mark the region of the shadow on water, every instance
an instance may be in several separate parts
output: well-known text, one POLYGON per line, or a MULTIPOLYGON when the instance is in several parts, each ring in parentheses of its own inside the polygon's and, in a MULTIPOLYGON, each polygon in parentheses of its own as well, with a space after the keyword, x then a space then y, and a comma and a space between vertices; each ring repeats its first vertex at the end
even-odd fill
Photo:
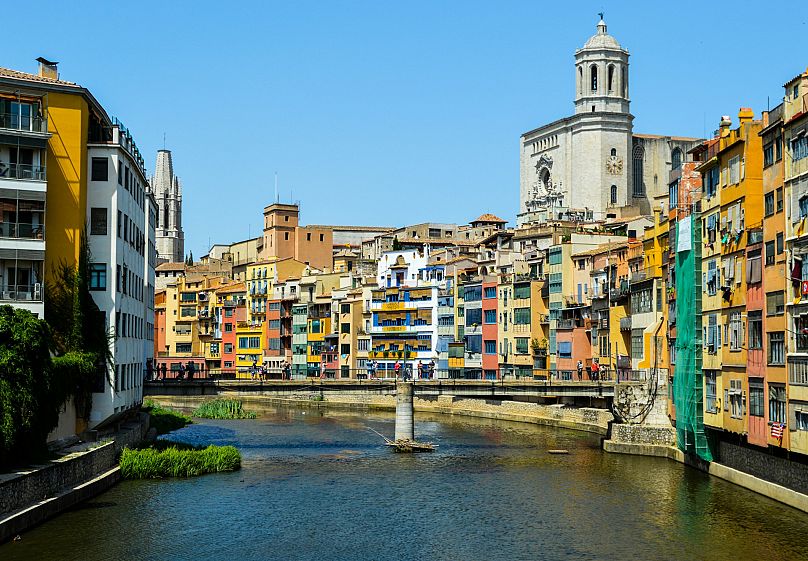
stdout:
POLYGON ((736 561, 808 558, 803 538, 807 515, 668 460, 604 454, 595 435, 533 425, 462 417, 416 414, 417 438, 440 444, 436 452, 425 454, 394 454, 368 426, 387 436, 393 433, 393 414, 266 408, 255 421, 198 421, 170 437, 195 444, 222 443, 238 445, 244 456, 242 471, 188 479, 123 482, 105 494, 25 534, 22 541, 0 547, 0 560, 60 559, 90 561, 111 559, 152 560, 183 560, 346 559, 362 561, 388 559, 463 560, 468 559, 627 560, 702 559, 736 561), (568 449, 569 455, 548 455, 552 448, 568 449))

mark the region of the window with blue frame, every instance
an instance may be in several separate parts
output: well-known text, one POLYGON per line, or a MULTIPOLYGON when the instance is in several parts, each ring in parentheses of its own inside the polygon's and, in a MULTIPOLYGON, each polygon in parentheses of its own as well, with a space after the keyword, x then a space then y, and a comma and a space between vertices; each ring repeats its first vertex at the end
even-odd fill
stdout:
POLYGON ((478 301, 482 299, 482 287, 478 285, 479 286, 469 286, 465 287, 464 292, 464 300, 468 302, 471 301, 478 301))
POLYGON ((804 136, 791 140, 792 150, 792 157, 794 161, 800 160, 808 156, 808 136, 804 136))
POLYGON ((484 297, 487 299, 492 299, 497 297, 496 291, 496 287, 485 287, 484 292, 484 297))
POLYGON ((554 265, 562 263, 562 247, 554 247, 549 249, 549 255, 548 257, 549 265, 554 265))
POLYGON ((808 195, 804 195, 799 200, 799 208, 800 218, 804 218, 804 217, 808 216, 808 195))
POLYGON ((484 342, 485 346, 485 354, 496 354, 496 341, 494 340, 487 340, 484 342))
POLYGON ((558 342, 558 354, 559 358, 572 358, 572 343, 568 341, 558 342))
POLYGON ((561 293, 563 286, 563 273, 553 273, 549 275, 549 293, 561 293))
POLYGON ((485 310, 484 315, 484 323, 489 324, 493 324, 497 323, 496 310, 485 310))
POLYGON ((478 308, 472 308, 466 310, 465 315, 465 324, 467 327, 482 324, 482 309, 478 308))

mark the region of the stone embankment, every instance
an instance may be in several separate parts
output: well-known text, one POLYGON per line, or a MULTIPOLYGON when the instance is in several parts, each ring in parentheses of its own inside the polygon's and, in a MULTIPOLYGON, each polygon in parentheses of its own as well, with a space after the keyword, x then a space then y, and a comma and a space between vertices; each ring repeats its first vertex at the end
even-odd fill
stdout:
MULTIPOLYGON (((554 426, 606 435, 613 416, 608 410, 592 408, 577 408, 560 405, 542 405, 528 402, 470 399, 447 396, 439 396, 433 400, 414 397, 414 408, 416 412, 422 412, 469 416, 554 426)), ((391 395, 348 394, 320 399, 318 395, 303 392, 287 397, 238 395, 248 409, 250 405, 285 405, 309 408, 335 408, 362 411, 396 411, 396 397, 391 395)), ((192 408, 210 397, 198 396, 152 396, 153 400, 167 407, 192 408)), ((228 393, 222 393, 221 397, 229 397, 228 393)))
POLYGON ((136 444, 143 439, 148 428, 148 416, 142 413, 137 419, 124 425, 106 440, 82 443, 61 451, 58 459, 20 471, 0 475, 0 544, 24 531, 87 499, 91 498, 108 489, 120 479, 118 457, 123 447, 136 444))

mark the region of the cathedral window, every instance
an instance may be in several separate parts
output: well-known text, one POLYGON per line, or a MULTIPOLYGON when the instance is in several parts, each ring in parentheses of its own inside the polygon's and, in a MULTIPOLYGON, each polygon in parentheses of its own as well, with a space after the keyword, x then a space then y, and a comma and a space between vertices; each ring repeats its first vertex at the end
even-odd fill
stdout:
POLYGON ((627 89, 626 72, 625 68, 621 68, 621 83, 622 97, 626 98, 627 97, 628 97, 627 89))
POLYGON ((610 156, 616 156, 617 154, 617 152, 615 148, 612 148, 610 152, 610 156))
POLYGON ((642 146, 638 145, 633 148, 633 191, 632 193, 634 197, 642 197, 645 195, 645 191, 643 177, 643 170, 644 150, 642 146))
POLYGON ((597 68, 594 64, 590 67, 591 89, 592 92, 596 92, 598 88, 598 73, 597 68))
POLYGON ((614 65, 609 65, 608 70, 608 92, 611 92, 610 93, 614 91, 614 69, 615 71, 614 65))
POLYGON ((581 94, 583 93, 583 83, 584 85, 583 70, 579 65, 578 70, 578 93, 581 94))
POLYGON ((672 152, 672 157, 671 155, 672 163, 672 170, 676 170, 680 169, 681 165, 681 151, 679 148, 675 148, 672 152))
POLYGON ((615 185, 611 185, 610 194, 610 203, 614 205, 617 204, 617 186, 615 185))

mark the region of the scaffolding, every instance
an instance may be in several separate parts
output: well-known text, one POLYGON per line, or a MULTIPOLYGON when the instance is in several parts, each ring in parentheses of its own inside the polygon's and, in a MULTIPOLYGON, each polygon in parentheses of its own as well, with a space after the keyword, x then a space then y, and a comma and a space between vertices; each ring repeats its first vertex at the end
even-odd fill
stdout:
POLYGON ((675 261, 676 279, 676 310, 677 318, 676 359, 673 382, 673 396, 676 414, 677 445, 683 452, 693 454, 706 461, 712 461, 713 457, 704 424, 703 411, 702 330, 702 311, 701 221, 700 212, 693 211, 690 215, 678 220, 676 226, 676 238, 677 248, 675 261))

